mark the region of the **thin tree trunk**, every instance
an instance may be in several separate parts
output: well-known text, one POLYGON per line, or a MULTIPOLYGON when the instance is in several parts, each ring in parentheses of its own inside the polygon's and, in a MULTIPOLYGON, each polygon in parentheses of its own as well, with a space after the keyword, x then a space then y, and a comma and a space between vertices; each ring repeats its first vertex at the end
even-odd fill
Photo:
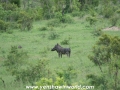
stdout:
POLYGON ((98 64, 101 72, 103 72, 99 62, 98 60, 98 64))
POLYGON ((116 67, 115 76, 115 89, 113 90, 117 90, 117 85, 118 73, 118 69, 120 68, 116 67))
POLYGON ((2 80, 4 87, 5 89, 5 83, 3 79, 1 77, 0 79, 2 80))

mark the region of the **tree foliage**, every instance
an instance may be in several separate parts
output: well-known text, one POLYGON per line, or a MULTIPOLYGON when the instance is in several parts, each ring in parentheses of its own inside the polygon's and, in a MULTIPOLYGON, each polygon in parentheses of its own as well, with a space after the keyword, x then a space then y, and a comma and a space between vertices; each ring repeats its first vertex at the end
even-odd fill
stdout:
POLYGON ((2 20, 0 20, 0 32, 6 32, 7 28, 8 30, 9 23, 5 22, 2 20))
POLYGON ((16 47, 18 46, 11 46, 11 49, 8 55, 7 56, 7 60, 4 61, 4 66, 6 67, 7 71, 8 71, 13 75, 15 75, 23 63, 26 58, 28 58, 27 52, 23 51, 24 50, 20 50, 16 47))
POLYGON ((22 69, 18 71, 17 72, 15 76, 16 76, 16 80, 19 81, 21 80, 25 83, 30 82, 28 83, 34 84, 32 83, 39 80, 39 79, 44 77, 44 78, 48 75, 46 66, 47 66, 48 63, 46 59, 41 59, 43 60, 39 60, 38 64, 34 65, 29 65, 26 69, 22 69))
POLYGON ((117 90, 118 86, 118 81, 119 83, 118 76, 118 72, 120 68, 120 38, 116 36, 113 37, 105 34, 103 34, 99 39, 95 46, 93 48, 93 55, 90 55, 89 58, 92 62, 99 66, 100 69, 103 74, 102 64, 103 66, 104 64, 108 65, 108 69, 106 73, 109 73, 110 77, 112 76, 112 78, 114 81, 114 86, 111 88, 115 88, 115 90, 117 90))
POLYGON ((10 3, 15 4, 19 7, 20 7, 20 0, 9 0, 10 3))
POLYGON ((72 81, 74 77, 74 79, 77 78, 77 73, 73 66, 68 66, 68 68, 61 71, 61 70, 56 71, 57 75, 61 78, 62 78, 62 76, 65 81, 67 85, 72 85, 72 81))
POLYGON ((25 29, 30 30, 32 27, 33 20, 32 16, 31 16, 27 13, 25 11, 21 11, 23 12, 20 12, 18 22, 20 25, 20 29, 23 30, 27 30, 25 29))
MULTIPOLYGON (((73 66, 68 66, 67 69, 62 70, 64 69, 60 70, 58 70, 60 69, 56 70, 56 74, 58 75, 53 77, 53 75, 51 79, 50 77, 48 78, 46 77, 45 79, 44 77, 39 79, 35 84, 36 85, 39 87, 42 86, 46 86, 50 85, 59 86, 66 85, 64 86, 69 85, 67 86, 72 85, 73 82, 71 81, 76 78, 77 78, 77 73, 73 66)), ((34 90, 38 90, 41 88, 38 88, 34 90)), ((59 89, 58 86, 57 88, 59 89)), ((51 89, 53 89, 52 87, 51 89)))

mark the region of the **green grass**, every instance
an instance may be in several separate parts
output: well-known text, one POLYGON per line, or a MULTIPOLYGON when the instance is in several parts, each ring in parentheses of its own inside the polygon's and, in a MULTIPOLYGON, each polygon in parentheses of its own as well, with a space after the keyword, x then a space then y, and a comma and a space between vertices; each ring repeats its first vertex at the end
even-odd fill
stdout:
MULTIPOLYGON (((47 27, 47 23, 48 21, 46 20, 34 22, 33 29, 30 31, 25 31, 13 30, 13 33, 11 34, 5 33, 1 33, 0 36, 0 77, 1 77, 5 80, 6 86, 5 90, 23 90, 25 89, 25 85, 23 85, 20 81, 20 84, 14 82, 14 77, 10 75, 2 65, 3 65, 3 61, 7 58, 6 57, 10 50, 11 46, 17 45, 15 46, 21 45, 23 50, 27 52, 28 52, 29 57, 27 61, 26 59, 27 62, 35 64, 40 59, 45 58, 49 60, 49 65, 48 67, 52 73, 55 73, 54 69, 55 70, 56 70, 60 68, 64 69, 68 67, 68 65, 73 65, 76 70, 78 75, 77 80, 78 83, 85 84, 87 83, 86 76, 88 74, 93 73, 97 74, 100 72, 99 68, 94 65, 88 58, 88 56, 91 52, 92 51, 92 47, 98 39, 98 37, 94 37, 91 33, 94 29, 94 27, 89 25, 84 19, 75 18, 75 22, 72 24, 65 24, 65 27, 64 24, 62 24, 58 27, 52 27, 55 32, 60 36, 54 40, 50 40, 49 37, 51 31, 51 27, 48 27, 48 30, 42 31, 39 30, 40 27, 47 27), (70 40, 70 44, 68 45, 61 45, 64 47, 70 47, 71 49, 71 57, 69 58, 65 55, 63 55, 63 58, 59 58, 57 53, 51 51, 51 48, 53 48, 55 44, 59 43, 60 45, 60 42, 69 37, 71 38, 70 40)), ((116 32, 111 31, 107 32, 108 31, 104 32, 112 35, 116 35, 120 36, 119 31, 114 31, 116 32)), ((101 26, 104 27, 108 25, 106 24, 103 26, 103 22, 101 25, 99 21, 97 24, 99 28, 101 26)), ((0 81, 0 87, 2 87, 2 89, 0 90, 4 90, 2 81, 0 81)))

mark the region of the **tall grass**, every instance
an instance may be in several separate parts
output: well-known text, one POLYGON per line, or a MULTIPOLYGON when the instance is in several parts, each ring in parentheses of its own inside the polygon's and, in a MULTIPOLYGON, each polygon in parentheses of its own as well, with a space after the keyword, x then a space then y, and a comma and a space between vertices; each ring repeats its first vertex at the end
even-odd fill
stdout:
MULTIPOLYGON (((50 34, 49 32, 50 32, 49 28, 46 30, 40 31, 39 28, 45 26, 47 27, 48 20, 47 22, 46 20, 34 22, 33 29, 30 31, 21 32, 18 30, 13 30, 13 34, 3 33, 0 36, 0 74, 1 72, 0 77, 1 77, 5 80, 6 86, 6 88, 3 88, 2 82, 0 80, 0 87, 2 87, 2 89, 0 90, 25 90, 25 86, 27 85, 21 83, 21 81, 19 85, 18 83, 20 82, 14 83, 14 77, 9 74, 5 69, 3 70, 4 67, 2 65, 9 51, 11 46, 17 45, 21 45, 23 50, 28 52, 29 59, 26 61, 29 63, 36 64, 39 59, 43 58, 47 58, 49 61, 49 67, 48 67, 53 74, 55 74, 55 70, 57 70, 57 68, 66 68, 70 65, 73 65, 76 70, 78 73, 77 82, 80 84, 87 84, 86 75, 90 73, 94 73, 98 74, 100 72, 98 68, 88 59, 88 55, 91 53, 92 47, 98 39, 98 37, 92 37, 94 36, 90 33, 93 31, 94 31, 94 27, 88 26, 87 25, 88 23, 83 21, 83 19, 78 19, 74 22, 76 23, 68 24, 64 24, 67 25, 63 28, 61 24, 59 27, 54 27, 54 29, 59 36, 59 38, 50 40, 48 38, 50 34), (70 47, 71 49, 71 57, 69 58, 65 55, 63 55, 63 58, 59 58, 57 52, 52 52, 50 51, 54 46, 57 43, 61 44, 61 41, 69 37, 70 37, 71 37, 69 44, 64 44, 61 46, 66 47, 70 47), (45 35, 43 38, 43 34, 45 35), (12 86, 11 84, 12 81, 12 86)), ((96 26, 100 27, 100 23, 98 21, 96 26)), ((115 35, 120 35, 116 32, 114 32, 115 35)), ((107 26, 106 23, 103 27, 107 26)), ((113 32, 109 32, 107 33, 111 33, 113 32)), ((101 27, 103 24, 102 22, 101 27)))

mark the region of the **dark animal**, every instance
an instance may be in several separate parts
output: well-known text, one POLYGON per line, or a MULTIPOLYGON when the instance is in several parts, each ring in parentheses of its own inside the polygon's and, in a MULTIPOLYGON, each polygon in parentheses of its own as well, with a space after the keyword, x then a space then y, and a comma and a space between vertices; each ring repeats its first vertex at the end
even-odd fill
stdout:
POLYGON ((17 47, 20 49, 23 47, 20 45, 17 47))
POLYGON ((68 57, 70 57, 71 49, 69 48, 64 48, 62 47, 58 44, 57 44, 50 50, 53 51, 57 51, 58 55, 58 56, 62 58, 62 54, 67 54, 68 57))

